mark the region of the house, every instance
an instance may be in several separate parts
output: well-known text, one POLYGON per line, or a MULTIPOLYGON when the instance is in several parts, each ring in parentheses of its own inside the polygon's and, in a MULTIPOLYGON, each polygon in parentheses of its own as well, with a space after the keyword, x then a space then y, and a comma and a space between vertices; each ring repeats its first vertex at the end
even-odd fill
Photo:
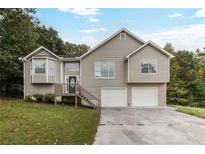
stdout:
POLYGON ((75 57, 57 55, 43 47, 37 49, 22 59, 24 63, 24 96, 31 95, 35 93, 55 93, 58 98, 74 96, 76 101, 79 97, 82 102, 93 106, 97 106, 101 103, 101 107, 136 107, 140 106, 159 107, 166 107, 166 85, 170 80, 170 60, 173 56, 151 41, 146 42, 126 29, 122 28, 114 34, 81 56, 75 57))

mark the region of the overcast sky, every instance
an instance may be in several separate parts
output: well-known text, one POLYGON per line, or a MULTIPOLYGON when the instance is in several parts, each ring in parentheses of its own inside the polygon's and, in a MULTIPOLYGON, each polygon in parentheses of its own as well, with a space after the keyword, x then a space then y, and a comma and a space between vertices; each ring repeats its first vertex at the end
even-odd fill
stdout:
POLYGON ((63 8, 59 9, 37 9, 37 17, 40 19, 41 23, 49 27, 51 26, 58 31, 60 36, 64 41, 68 41, 74 43, 84 43, 92 47, 103 40, 107 37, 111 35, 118 30, 123 27, 127 28, 129 30, 146 41, 151 40, 163 47, 166 42, 171 42, 175 48, 177 50, 181 49, 194 50, 197 48, 205 47, 205 9, 68 9, 63 8))

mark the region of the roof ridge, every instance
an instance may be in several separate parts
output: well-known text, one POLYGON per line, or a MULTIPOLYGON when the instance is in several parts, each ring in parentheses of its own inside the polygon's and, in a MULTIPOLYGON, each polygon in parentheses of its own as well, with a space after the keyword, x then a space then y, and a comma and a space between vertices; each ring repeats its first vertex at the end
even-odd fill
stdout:
POLYGON ((142 43, 147 43, 145 41, 133 33, 129 31, 129 30, 124 27, 122 27, 122 28, 110 36, 108 37, 103 41, 99 43, 84 54, 79 57, 82 58, 84 57, 99 47, 110 40, 123 31, 127 32, 129 34, 134 38, 142 43))
POLYGON ((168 52, 158 45, 152 41, 150 40, 147 41, 147 42, 133 51, 126 56, 125 55, 125 59, 127 59, 138 51, 145 47, 146 46, 150 44, 161 51, 162 52, 168 56, 168 57, 173 58, 174 56, 168 52))

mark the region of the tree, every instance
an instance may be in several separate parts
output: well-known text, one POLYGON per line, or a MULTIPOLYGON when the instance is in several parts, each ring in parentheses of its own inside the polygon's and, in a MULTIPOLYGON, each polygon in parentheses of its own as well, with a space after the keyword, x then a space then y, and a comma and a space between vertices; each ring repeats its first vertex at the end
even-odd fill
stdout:
POLYGON ((174 55, 176 54, 175 50, 172 44, 168 42, 167 42, 164 47, 164 51, 165 50, 171 54, 174 55))
POLYGON ((176 57, 172 59, 171 68, 170 75, 171 73, 171 80, 169 85, 168 86, 168 96, 167 98, 169 103, 175 103, 183 105, 189 105, 194 102, 203 100, 205 98, 204 95, 205 93, 203 81, 199 77, 197 73, 202 67, 198 58, 195 57, 193 52, 183 50, 181 51, 176 52, 175 56, 176 57))
POLYGON ((205 57, 205 46, 201 51, 198 47, 196 50, 196 54, 199 58, 204 57, 205 57))
POLYGON ((70 55, 74 55, 78 56, 81 55, 86 52, 90 48, 87 45, 83 44, 77 45, 73 43, 66 42, 64 43, 62 39, 59 36, 57 31, 50 27, 51 28, 47 28, 44 26, 40 27, 39 25, 37 28, 37 29, 40 36, 37 42, 38 42, 38 44, 43 46, 47 48, 53 52, 58 55, 66 55, 64 54, 70 55))
POLYGON ((46 26, 39 26, 38 25, 37 30, 40 36, 38 40, 37 41, 38 44, 47 48, 51 51, 58 55, 61 55, 66 53, 65 50, 66 50, 63 40, 58 36, 58 32, 51 27, 49 28, 44 27, 46 26))
POLYGON ((88 51, 88 50, 90 47, 84 44, 77 45, 72 43, 66 42, 65 41, 66 54, 70 55, 74 55, 79 56, 83 54, 88 51))
POLYGON ((38 38, 38 34, 36 31, 35 27, 37 23, 37 21, 34 17, 35 11, 35 9, 0 9, 0 14, 1 18, 0 23, 0 58, 1 70, 0 75, 1 85, 1 95, 5 90, 6 94, 18 95, 23 92, 22 91, 22 81, 23 83, 22 76, 22 62, 18 61, 18 57, 27 55, 30 51, 34 50, 37 46, 36 41, 38 38))

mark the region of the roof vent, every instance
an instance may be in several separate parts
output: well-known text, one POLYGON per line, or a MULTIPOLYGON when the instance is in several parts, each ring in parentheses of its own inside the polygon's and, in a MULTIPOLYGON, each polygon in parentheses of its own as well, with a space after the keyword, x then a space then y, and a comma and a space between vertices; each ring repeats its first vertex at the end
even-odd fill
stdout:
POLYGON ((120 33, 120 38, 121 40, 125 40, 126 38, 126 33, 120 33))

